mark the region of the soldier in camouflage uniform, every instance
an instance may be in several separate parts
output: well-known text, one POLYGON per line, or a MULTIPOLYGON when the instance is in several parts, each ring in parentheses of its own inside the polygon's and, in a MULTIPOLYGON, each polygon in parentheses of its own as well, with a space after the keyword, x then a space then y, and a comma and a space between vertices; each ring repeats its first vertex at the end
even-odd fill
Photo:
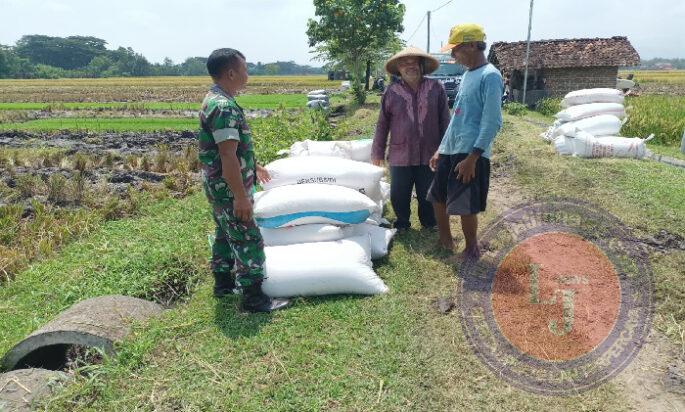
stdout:
POLYGON ((267 171, 256 163, 251 133, 243 112, 233 96, 245 87, 248 78, 245 57, 234 49, 218 49, 211 54, 207 62, 208 71, 215 83, 206 95, 200 112, 199 157, 202 165, 204 190, 212 208, 216 231, 212 252, 211 268, 215 278, 214 295, 220 297, 230 294, 237 285, 243 290, 242 309, 252 312, 268 312, 285 307, 290 303, 286 300, 271 299, 262 292, 261 285, 264 278, 264 265, 265 259, 263 239, 253 217, 252 206, 256 177, 261 183, 270 179, 267 171))

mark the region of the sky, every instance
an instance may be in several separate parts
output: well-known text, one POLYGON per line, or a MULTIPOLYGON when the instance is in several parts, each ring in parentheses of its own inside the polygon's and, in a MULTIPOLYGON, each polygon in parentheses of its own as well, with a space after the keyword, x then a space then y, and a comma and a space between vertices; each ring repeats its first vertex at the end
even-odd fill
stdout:
MULTIPOLYGON (((167 56, 177 63, 191 56, 208 56, 215 48, 232 47, 241 50, 250 62, 294 61, 298 63, 320 66, 321 62, 313 61, 305 34, 307 20, 315 16, 312 0, 115 0, 0 0, 0 44, 13 45, 24 34, 41 34, 54 36, 87 35, 107 40, 108 48, 131 47, 152 62, 160 62, 167 56)), ((658 57, 685 58, 685 0, 536 0, 533 13, 532 40, 546 39, 627 36, 643 59, 658 57)), ((499 41, 521 41, 526 39, 530 0, 453 0, 431 15, 431 51, 436 52, 442 42, 446 42, 450 27, 463 22, 479 23, 485 28, 488 43, 499 41)), ((406 11, 402 38, 423 49, 427 48, 427 30, 425 20, 420 23, 428 10, 435 10, 449 0, 405 0, 406 11)))

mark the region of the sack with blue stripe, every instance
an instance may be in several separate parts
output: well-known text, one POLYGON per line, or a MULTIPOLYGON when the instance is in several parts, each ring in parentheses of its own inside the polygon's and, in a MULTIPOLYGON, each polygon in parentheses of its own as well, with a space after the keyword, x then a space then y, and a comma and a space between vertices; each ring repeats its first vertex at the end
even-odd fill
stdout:
POLYGON ((283 186, 255 194, 254 214, 257 225, 267 228, 275 228, 308 224, 328 223, 333 224, 358 224, 366 221, 372 213, 378 211, 379 205, 367 196, 347 187, 323 184, 303 184, 283 186))

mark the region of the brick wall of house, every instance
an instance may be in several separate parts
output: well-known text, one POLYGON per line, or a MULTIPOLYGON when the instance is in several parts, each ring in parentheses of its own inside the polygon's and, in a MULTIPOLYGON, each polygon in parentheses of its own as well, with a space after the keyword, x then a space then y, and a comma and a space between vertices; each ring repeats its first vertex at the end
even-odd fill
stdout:
POLYGON ((545 87, 550 97, 562 97, 566 94, 575 90, 591 88, 615 88, 618 71, 618 67, 592 67, 588 68, 573 68, 551 69, 544 69, 544 73, 545 87))

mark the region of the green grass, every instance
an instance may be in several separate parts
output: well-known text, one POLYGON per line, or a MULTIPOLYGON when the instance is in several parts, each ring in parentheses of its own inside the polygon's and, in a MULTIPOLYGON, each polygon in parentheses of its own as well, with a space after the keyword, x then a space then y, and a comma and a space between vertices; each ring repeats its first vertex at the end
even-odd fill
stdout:
MULTIPOLYGON (((77 102, 55 103, 14 103, 0 102, 0 110, 148 110, 152 111, 175 110, 190 110, 195 111, 199 110, 200 102, 195 103, 173 102, 146 102, 142 103, 130 102, 77 102)), ((282 107, 287 109, 294 108, 302 108, 306 105, 307 99, 305 95, 301 94, 278 94, 256 95, 249 94, 247 95, 242 95, 237 98, 238 103, 245 109, 275 109, 282 107)))
POLYGON ((36 264, 0 288, 0 310, 3 326, 0 330, 0 353, 5 353, 9 348, 72 304, 90 297, 109 294, 122 294, 149 298, 158 292, 157 288, 166 279, 181 276, 196 278, 204 266, 203 253, 206 246, 207 214, 200 194, 181 201, 164 201, 146 209, 142 218, 108 222, 86 239, 72 244, 63 249, 58 258, 36 264), (174 222, 184 221, 184 228, 177 227, 174 222))

